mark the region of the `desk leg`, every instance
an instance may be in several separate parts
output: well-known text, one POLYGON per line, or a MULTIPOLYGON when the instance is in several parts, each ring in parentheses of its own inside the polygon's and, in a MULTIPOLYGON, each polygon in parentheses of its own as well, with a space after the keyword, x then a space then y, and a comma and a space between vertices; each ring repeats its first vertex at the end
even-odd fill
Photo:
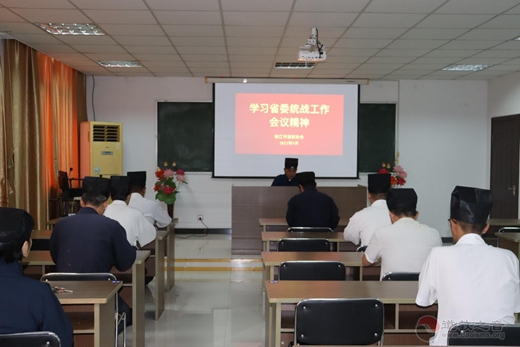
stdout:
POLYGON ((275 328, 274 323, 275 319, 274 314, 276 310, 276 304, 269 304, 267 297, 265 300, 265 347, 274 347, 274 340, 273 342, 275 328))
POLYGON ((145 315, 145 286, 144 279, 145 261, 141 264, 134 264, 132 270, 132 315, 133 319, 132 326, 133 340, 132 347, 145 347, 145 321, 144 323, 145 315))
POLYGON ((264 252, 268 252, 269 250, 269 241, 263 241, 263 250, 264 252))
POLYGON ((359 281, 363 281, 363 266, 360 266, 359 269, 359 277, 360 275, 359 281))
POLYGON ((114 346, 115 342, 115 301, 117 298, 117 293, 105 304, 94 304, 94 347, 110 346, 114 346))
POLYGON ((274 309, 273 308, 274 314, 274 318, 272 323, 274 324, 274 342, 273 347, 280 347, 281 345, 281 314, 282 304, 280 303, 276 303, 274 309))
POLYGON ((169 293, 174 286, 175 282, 175 275, 174 271, 175 265, 175 232, 173 228, 168 235, 166 239, 167 243, 167 253, 166 258, 167 258, 166 281, 166 291, 169 293))
POLYGON ((156 245, 155 254, 155 320, 159 319, 164 310, 165 300, 165 283, 164 262, 165 256, 164 252, 165 248, 165 240, 164 238, 160 240, 156 239, 155 244, 156 245))

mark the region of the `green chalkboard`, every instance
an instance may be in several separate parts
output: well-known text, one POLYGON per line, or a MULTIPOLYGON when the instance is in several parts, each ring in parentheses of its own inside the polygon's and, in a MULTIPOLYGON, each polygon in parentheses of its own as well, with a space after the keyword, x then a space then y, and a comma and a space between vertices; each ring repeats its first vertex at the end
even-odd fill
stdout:
POLYGON ((393 165, 395 158, 396 104, 359 104, 359 110, 358 127, 359 131, 358 135, 359 147, 359 172, 373 172, 378 171, 381 167, 382 162, 389 162, 393 165))
POLYGON ((197 172, 213 172, 213 134, 214 112, 213 103, 191 102, 158 102, 157 118, 158 138, 157 166, 164 168, 165 161, 170 167, 172 162, 176 162, 177 167, 186 171, 197 172))

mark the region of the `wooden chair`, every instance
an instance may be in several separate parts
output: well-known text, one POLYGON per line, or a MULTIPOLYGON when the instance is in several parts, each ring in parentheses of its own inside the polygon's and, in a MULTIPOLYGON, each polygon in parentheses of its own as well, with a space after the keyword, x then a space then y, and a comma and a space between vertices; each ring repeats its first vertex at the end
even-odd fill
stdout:
POLYGON ((277 250, 281 252, 285 251, 302 252, 327 252, 331 250, 330 242, 326 239, 300 238, 286 238, 279 240, 277 246, 277 250))
POLYGON ((520 343, 520 325, 492 324, 474 323, 476 324, 463 323, 465 324, 457 324, 451 327, 448 334, 448 345, 467 346, 518 346, 520 343))
POLYGON ((59 212, 60 216, 66 216, 70 213, 76 213, 79 205, 78 201, 73 198, 81 197, 83 190, 80 188, 70 188, 70 181, 66 172, 64 171, 58 171, 58 184, 61 191, 61 195, 59 198, 59 202, 60 210, 59 212))
MULTIPOLYGON (((499 229, 497 233, 520 233, 520 227, 501 227, 503 228, 499 229)), ((500 242, 500 238, 497 238, 497 247, 498 247, 500 242)))
POLYGON ((381 301, 374 299, 306 299, 299 302, 296 307, 295 322, 295 344, 306 345, 368 345, 382 342, 383 337, 384 319, 384 307, 381 301))
POLYGON ((327 261, 287 261, 289 262, 284 262, 280 265, 279 280, 323 281, 346 281, 346 272, 345 267, 341 262, 327 261))
POLYGON ((11 334, 0 334, 0 346, 5 347, 61 347, 61 343, 59 337, 54 333, 46 331, 42 331, 40 332, 31 332, 11 334))
POLYGON ((382 279, 382 281, 418 281, 420 273, 416 273, 398 272, 387 272, 382 279))

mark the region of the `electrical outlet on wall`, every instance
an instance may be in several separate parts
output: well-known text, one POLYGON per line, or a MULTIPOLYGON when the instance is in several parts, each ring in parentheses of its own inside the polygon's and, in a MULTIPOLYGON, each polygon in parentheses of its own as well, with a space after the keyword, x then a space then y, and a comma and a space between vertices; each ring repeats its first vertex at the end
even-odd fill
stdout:
POLYGON ((203 221, 204 218, 203 215, 197 215, 197 220, 199 221, 203 221))

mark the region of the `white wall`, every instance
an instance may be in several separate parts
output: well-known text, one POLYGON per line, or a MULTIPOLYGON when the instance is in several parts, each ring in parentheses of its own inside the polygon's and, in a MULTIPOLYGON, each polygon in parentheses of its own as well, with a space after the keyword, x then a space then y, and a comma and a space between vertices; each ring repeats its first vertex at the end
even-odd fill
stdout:
POLYGON ((493 79, 488 82, 488 112, 489 118, 512 115, 519 114, 520 112, 520 71, 506 76, 493 79))
MULTIPOLYGON (((439 229, 444 235, 449 236, 446 220, 448 216, 450 192, 456 184, 482 186, 486 185, 485 155, 487 130, 486 82, 468 81, 405 81, 399 82, 377 81, 361 88, 361 102, 398 102, 398 147, 401 153, 401 163, 410 175, 409 186, 417 189, 422 221, 439 229), (454 163, 462 159, 460 164, 454 163)), ((152 187, 154 183, 153 171, 156 165, 156 100, 177 101, 212 101, 212 87, 201 78, 96 77, 94 100, 97 121, 124 122, 124 171, 147 170, 149 191, 146 197, 153 198, 152 187)), ((231 185, 268 186, 272 180, 260 179, 212 179, 210 173, 188 173, 189 185, 183 187, 175 206, 175 215, 180 219, 179 228, 196 228, 201 227, 195 216, 203 213, 205 223, 211 228, 229 228, 231 224, 231 185)), ((317 185, 330 186, 348 186, 366 183, 366 175, 362 174, 359 180, 320 180, 317 185)), ((88 78, 89 120, 93 118, 91 103, 92 80, 88 78)))

